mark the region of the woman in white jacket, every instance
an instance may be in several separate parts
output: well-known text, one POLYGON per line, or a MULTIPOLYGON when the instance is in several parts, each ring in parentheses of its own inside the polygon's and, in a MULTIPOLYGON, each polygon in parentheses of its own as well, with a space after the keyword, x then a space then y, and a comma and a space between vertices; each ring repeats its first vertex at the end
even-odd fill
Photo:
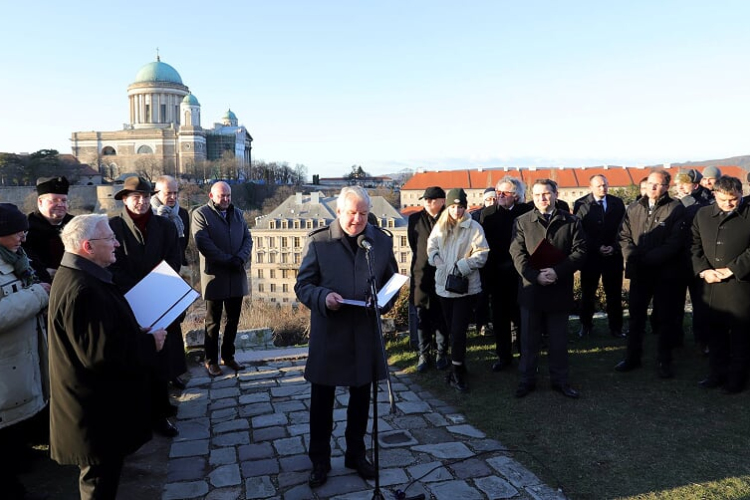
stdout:
POLYGON ((489 250, 482 227, 470 217, 466 210, 467 206, 467 195, 461 188, 450 190, 446 196, 447 209, 443 211, 428 239, 427 248, 429 264, 436 267, 435 281, 437 295, 439 296, 451 345, 452 370, 448 377, 448 382, 460 392, 467 392, 465 359, 467 331, 475 296, 481 292, 481 284, 479 270, 486 262, 489 250), (468 290, 464 293, 457 293, 446 290, 446 280, 451 273, 460 275, 468 279, 468 290))
POLYGON ((19 448, 23 446, 24 430, 20 425, 44 409, 48 400, 48 382, 46 334, 43 313, 48 305, 50 284, 39 282, 30 266, 29 260, 21 246, 29 226, 27 218, 14 204, 0 202, 0 451, 0 483, 3 489, 3 498, 25 498, 25 490, 17 476, 19 448))

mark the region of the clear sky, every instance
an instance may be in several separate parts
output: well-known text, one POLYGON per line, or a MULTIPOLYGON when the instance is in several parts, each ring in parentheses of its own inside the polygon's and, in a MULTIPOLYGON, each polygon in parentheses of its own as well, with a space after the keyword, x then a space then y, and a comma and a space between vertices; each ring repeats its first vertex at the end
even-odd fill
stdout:
POLYGON ((0 18, 0 152, 29 152, 50 147, 69 154, 71 131, 118 130, 129 120, 126 90, 140 68, 155 59, 158 46, 162 61, 173 66, 202 105, 202 125, 209 127, 230 107, 254 137, 254 158, 307 165, 309 175, 342 176, 356 163, 372 174, 394 173, 406 169, 444 169, 511 166, 578 166, 604 164, 635 165, 721 158, 750 153, 750 28, 750 1, 630 0, 626 2, 558 0, 478 1, 249 1, 47 1, 3 3, 0 18))

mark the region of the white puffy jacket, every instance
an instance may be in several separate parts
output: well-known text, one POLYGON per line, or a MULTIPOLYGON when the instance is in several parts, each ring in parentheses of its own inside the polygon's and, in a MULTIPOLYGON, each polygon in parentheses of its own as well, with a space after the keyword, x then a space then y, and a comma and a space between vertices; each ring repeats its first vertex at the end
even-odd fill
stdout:
POLYGON ((470 217, 465 217, 457 226, 455 234, 448 238, 439 230, 439 226, 435 225, 428 239, 427 248, 428 263, 436 267, 435 281, 437 295, 448 298, 455 298, 465 296, 445 290, 446 277, 453 269, 456 264, 461 275, 469 278, 469 285, 467 295, 473 295, 481 292, 481 283, 479 271, 485 264, 488 256, 489 249, 482 226, 470 217))

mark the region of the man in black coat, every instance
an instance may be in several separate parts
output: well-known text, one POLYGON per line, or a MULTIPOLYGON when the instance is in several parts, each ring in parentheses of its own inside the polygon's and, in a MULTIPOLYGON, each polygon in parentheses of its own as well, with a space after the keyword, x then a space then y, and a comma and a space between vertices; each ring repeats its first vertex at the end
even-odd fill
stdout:
POLYGON ((48 321, 50 381, 50 455, 57 463, 78 465, 81 471, 79 481, 81 499, 115 499, 124 457, 134 452, 151 438, 148 390, 148 372, 154 365, 156 353, 164 347, 166 331, 162 329, 146 333, 141 330, 131 309, 107 268, 116 259, 115 250, 119 244, 104 215, 92 214, 75 217, 64 229, 62 235, 65 251, 51 290, 48 321))
POLYGON ((681 254, 685 240, 684 207, 680 201, 672 199, 668 194, 671 177, 666 170, 655 170, 647 177, 647 191, 645 196, 627 208, 620 235, 620 242, 625 263, 626 278, 630 279, 629 311, 630 317, 626 358, 615 366, 616 371, 627 372, 641 366, 641 361, 648 306, 653 298, 655 321, 658 332, 657 370, 660 378, 674 377, 672 365, 672 350, 681 330, 683 312, 680 299, 675 292, 673 284, 675 275, 679 272, 681 254))
MULTIPOLYGON (((361 234, 372 244, 371 256, 374 278, 378 290, 397 272, 391 237, 366 221, 370 208, 370 198, 363 188, 355 186, 343 188, 337 201, 337 218, 329 226, 313 231, 307 239, 295 288, 296 296, 311 312, 309 351, 304 377, 311 383, 309 456, 314 467, 308 481, 311 488, 325 484, 330 469, 331 441, 336 386, 349 387, 345 443, 345 467, 355 469, 363 479, 374 479, 375 468, 366 458, 364 437, 366 432, 372 383, 385 378, 387 368, 375 317, 369 308, 341 303, 343 299, 366 300, 369 274, 365 249, 359 246, 358 239, 361 234)), ((392 303, 382 305, 386 313, 392 303)))
POLYGON ((556 208, 557 184, 549 179, 538 179, 532 187, 534 210, 515 219, 513 238, 509 249, 516 270, 521 276, 521 288, 519 292, 519 302, 521 310, 521 342, 522 352, 519 369, 521 376, 521 381, 515 393, 516 397, 524 397, 535 390, 541 337, 544 331, 549 335, 548 348, 550 379, 552 388, 570 398, 579 398, 579 393, 569 385, 567 341, 568 316, 573 304, 573 275, 581 266, 586 256, 586 245, 580 220, 571 214, 556 208))
POLYGON ((439 216, 445 208, 445 192, 441 187, 433 186, 426 189, 422 197, 424 210, 411 214, 408 219, 407 234, 410 247, 412 251, 411 272, 410 300, 416 308, 418 320, 417 332, 419 355, 417 371, 423 372, 428 369, 433 345, 437 352, 436 366, 442 370, 447 369, 450 364, 447 353, 448 345, 442 312, 435 288, 435 268, 428 263, 427 252, 427 240, 439 216))
POLYGON ((581 329, 578 336, 590 335, 593 325, 594 305, 600 277, 606 297, 606 308, 610 334, 615 337, 622 337, 623 312, 621 298, 623 279, 623 260, 619 242, 619 229, 625 213, 624 202, 619 198, 608 194, 608 181, 604 175, 597 174, 590 178, 590 187, 591 193, 575 201, 573 213, 581 219, 586 238, 588 253, 580 274, 582 295, 580 315, 581 329))
POLYGON ((724 385, 724 391, 730 394, 742 391, 745 386, 750 366, 750 267, 750 205, 742 197, 742 187, 740 179, 724 176, 718 178, 714 185, 715 204, 701 208, 697 213, 692 224, 692 256, 693 270, 704 282, 703 292, 708 308, 710 373, 699 385, 708 389, 724 385))
POLYGON ((482 269, 483 285, 489 295, 496 346, 497 361, 492 366, 492 371, 499 372, 512 365, 512 337, 519 338, 520 318, 520 310, 518 304, 518 291, 519 277, 509 252, 515 219, 532 209, 529 205, 523 202, 525 193, 523 183, 512 177, 505 177, 499 181, 496 187, 497 203, 485 208, 480 219, 490 249, 487 262, 482 269))
MULTIPOLYGON (((116 252, 117 260, 110 267, 114 281, 124 294, 146 276, 163 260, 178 273, 181 261, 177 229, 168 219, 154 215, 149 204, 152 193, 151 184, 144 178, 133 176, 126 179, 121 190, 114 195, 115 199, 123 201, 124 206, 119 215, 110 218, 110 225, 119 242, 116 252)), ((179 433, 167 418, 175 414, 176 408, 169 402, 168 382, 170 378, 169 369, 170 345, 178 345, 180 352, 183 352, 180 331, 172 326, 168 329, 169 335, 178 336, 180 340, 168 341, 167 348, 160 352, 157 361, 157 369, 152 372, 151 393, 152 402, 151 406, 154 428, 159 434, 169 437, 174 437, 179 433)))
POLYGON ((59 266, 64 250, 60 234, 64 227, 73 217, 68 212, 68 204, 69 182, 64 176, 49 178, 41 178, 37 180, 36 188, 37 192, 37 209, 28 215, 29 229, 23 247, 28 255, 37 274, 42 282, 51 283, 54 273, 59 266))

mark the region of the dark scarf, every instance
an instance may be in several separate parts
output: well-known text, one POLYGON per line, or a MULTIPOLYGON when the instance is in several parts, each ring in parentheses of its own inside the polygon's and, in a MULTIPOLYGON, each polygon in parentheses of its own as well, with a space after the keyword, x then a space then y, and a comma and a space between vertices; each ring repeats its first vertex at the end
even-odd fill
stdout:
POLYGON ((152 215, 152 211, 150 209, 143 214, 136 214, 132 212, 125 206, 127 213, 131 218, 138 229, 144 237, 144 242, 147 237, 147 232, 146 227, 152 215))
POLYGON ((24 287, 27 287, 40 281, 31 266, 28 257, 22 247, 17 252, 13 252, 3 246, 0 246, 0 258, 6 262, 14 268, 14 272, 18 278, 22 281, 24 287))

